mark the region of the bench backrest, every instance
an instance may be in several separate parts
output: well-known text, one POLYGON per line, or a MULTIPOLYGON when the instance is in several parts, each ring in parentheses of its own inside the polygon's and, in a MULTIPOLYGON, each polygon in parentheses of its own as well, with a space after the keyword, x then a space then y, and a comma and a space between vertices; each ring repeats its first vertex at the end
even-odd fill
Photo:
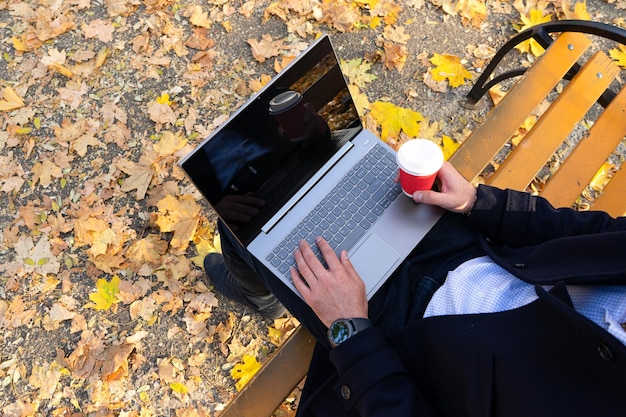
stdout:
MULTIPOLYGON (((580 120, 589 117, 588 111, 594 106, 595 111, 600 113, 590 130, 582 133, 582 138, 544 185, 539 185, 540 193, 558 207, 572 206, 593 178, 598 170, 616 149, 626 134, 626 88, 622 88, 604 110, 593 105, 620 73, 619 67, 603 52, 596 52, 584 64, 528 132, 517 146, 512 149, 495 172, 486 182, 494 186, 525 190, 544 166, 550 162, 554 154, 569 137, 571 132, 578 126, 580 135, 580 120)), ((585 53, 592 43, 588 36, 582 33, 568 32, 560 35, 550 47, 493 109, 480 126, 476 128, 449 161, 469 180, 474 180, 485 168, 509 143, 511 138, 522 124, 548 95, 554 92, 556 86, 585 53)), ((613 177, 598 198, 590 202, 593 209, 603 210, 614 216, 626 215, 626 169, 621 169, 613 177)))

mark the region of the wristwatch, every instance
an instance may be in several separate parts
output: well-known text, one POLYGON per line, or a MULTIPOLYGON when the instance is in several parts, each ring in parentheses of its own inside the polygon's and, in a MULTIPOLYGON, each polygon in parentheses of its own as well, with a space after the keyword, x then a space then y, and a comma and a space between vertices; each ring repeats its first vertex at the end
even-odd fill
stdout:
POLYGON ((332 347, 335 347, 344 342, 351 337, 359 332, 371 327, 372 325, 369 319, 361 318, 354 318, 352 319, 339 319, 333 322, 329 328, 328 333, 328 338, 332 347))

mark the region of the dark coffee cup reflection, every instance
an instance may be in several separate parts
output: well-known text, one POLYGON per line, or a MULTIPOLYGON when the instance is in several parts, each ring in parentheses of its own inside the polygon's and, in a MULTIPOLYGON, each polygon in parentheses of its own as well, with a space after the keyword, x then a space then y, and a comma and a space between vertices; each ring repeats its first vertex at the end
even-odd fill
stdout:
POLYGON ((304 123, 304 119, 305 109, 301 94, 294 91, 286 91, 275 96, 269 103, 269 113, 274 117, 281 127, 284 135, 291 139, 295 139, 301 137, 304 133, 305 128, 304 123))

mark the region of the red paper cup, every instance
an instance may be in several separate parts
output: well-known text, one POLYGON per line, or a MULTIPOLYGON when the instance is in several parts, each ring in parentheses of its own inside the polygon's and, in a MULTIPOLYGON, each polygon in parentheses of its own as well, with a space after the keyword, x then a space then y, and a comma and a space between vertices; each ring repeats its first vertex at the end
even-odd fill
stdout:
POLYGON ((444 161, 443 153, 440 147, 432 141, 424 139, 415 139, 404 143, 399 149, 397 153, 397 162, 399 166, 400 178, 400 183, 403 191, 407 196, 411 197, 415 191, 431 189, 437 174, 444 161))
POLYGON ((304 134, 304 119, 305 109, 301 94, 294 91, 286 91, 277 95, 270 101, 269 108, 269 112, 276 120, 282 128, 284 133, 288 138, 293 139, 300 137, 304 134))

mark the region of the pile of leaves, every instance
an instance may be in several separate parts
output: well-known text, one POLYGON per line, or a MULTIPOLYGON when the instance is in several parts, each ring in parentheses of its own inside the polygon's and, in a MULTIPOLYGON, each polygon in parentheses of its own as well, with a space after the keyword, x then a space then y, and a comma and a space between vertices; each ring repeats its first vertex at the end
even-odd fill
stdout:
MULTIPOLYGON (((585 2, 553 1, 409 0, 231 1, 159 0, 0 0, 0 38, 4 46, 0 70, 0 337, 0 410, 5 416, 74 415, 109 416, 216 415, 298 324, 292 317, 267 322, 215 294, 201 269, 203 257, 220 247, 215 231, 215 216, 176 163, 321 33, 333 32, 347 55, 368 38, 366 53, 341 62, 365 124, 393 146, 418 135, 438 142, 449 156, 459 146, 473 120, 421 109, 424 96, 443 103, 474 78, 504 38, 487 39, 481 32, 503 21, 508 34, 544 21, 565 18, 595 19, 624 26, 625 0, 597 1, 603 11, 590 16, 585 2), (454 23, 483 40, 478 44, 458 38, 456 55, 432 43, 427 51, 414 49, 416 22, 435 33, 454 23), (406 88, 388 92, 383 81, 391 77, 406 88)), ((520 59, 530 63, 540 51, 530 43, 520 53, 520 59)), ((626 50, 615 49, 611 54, 624 65, 626 50)))

